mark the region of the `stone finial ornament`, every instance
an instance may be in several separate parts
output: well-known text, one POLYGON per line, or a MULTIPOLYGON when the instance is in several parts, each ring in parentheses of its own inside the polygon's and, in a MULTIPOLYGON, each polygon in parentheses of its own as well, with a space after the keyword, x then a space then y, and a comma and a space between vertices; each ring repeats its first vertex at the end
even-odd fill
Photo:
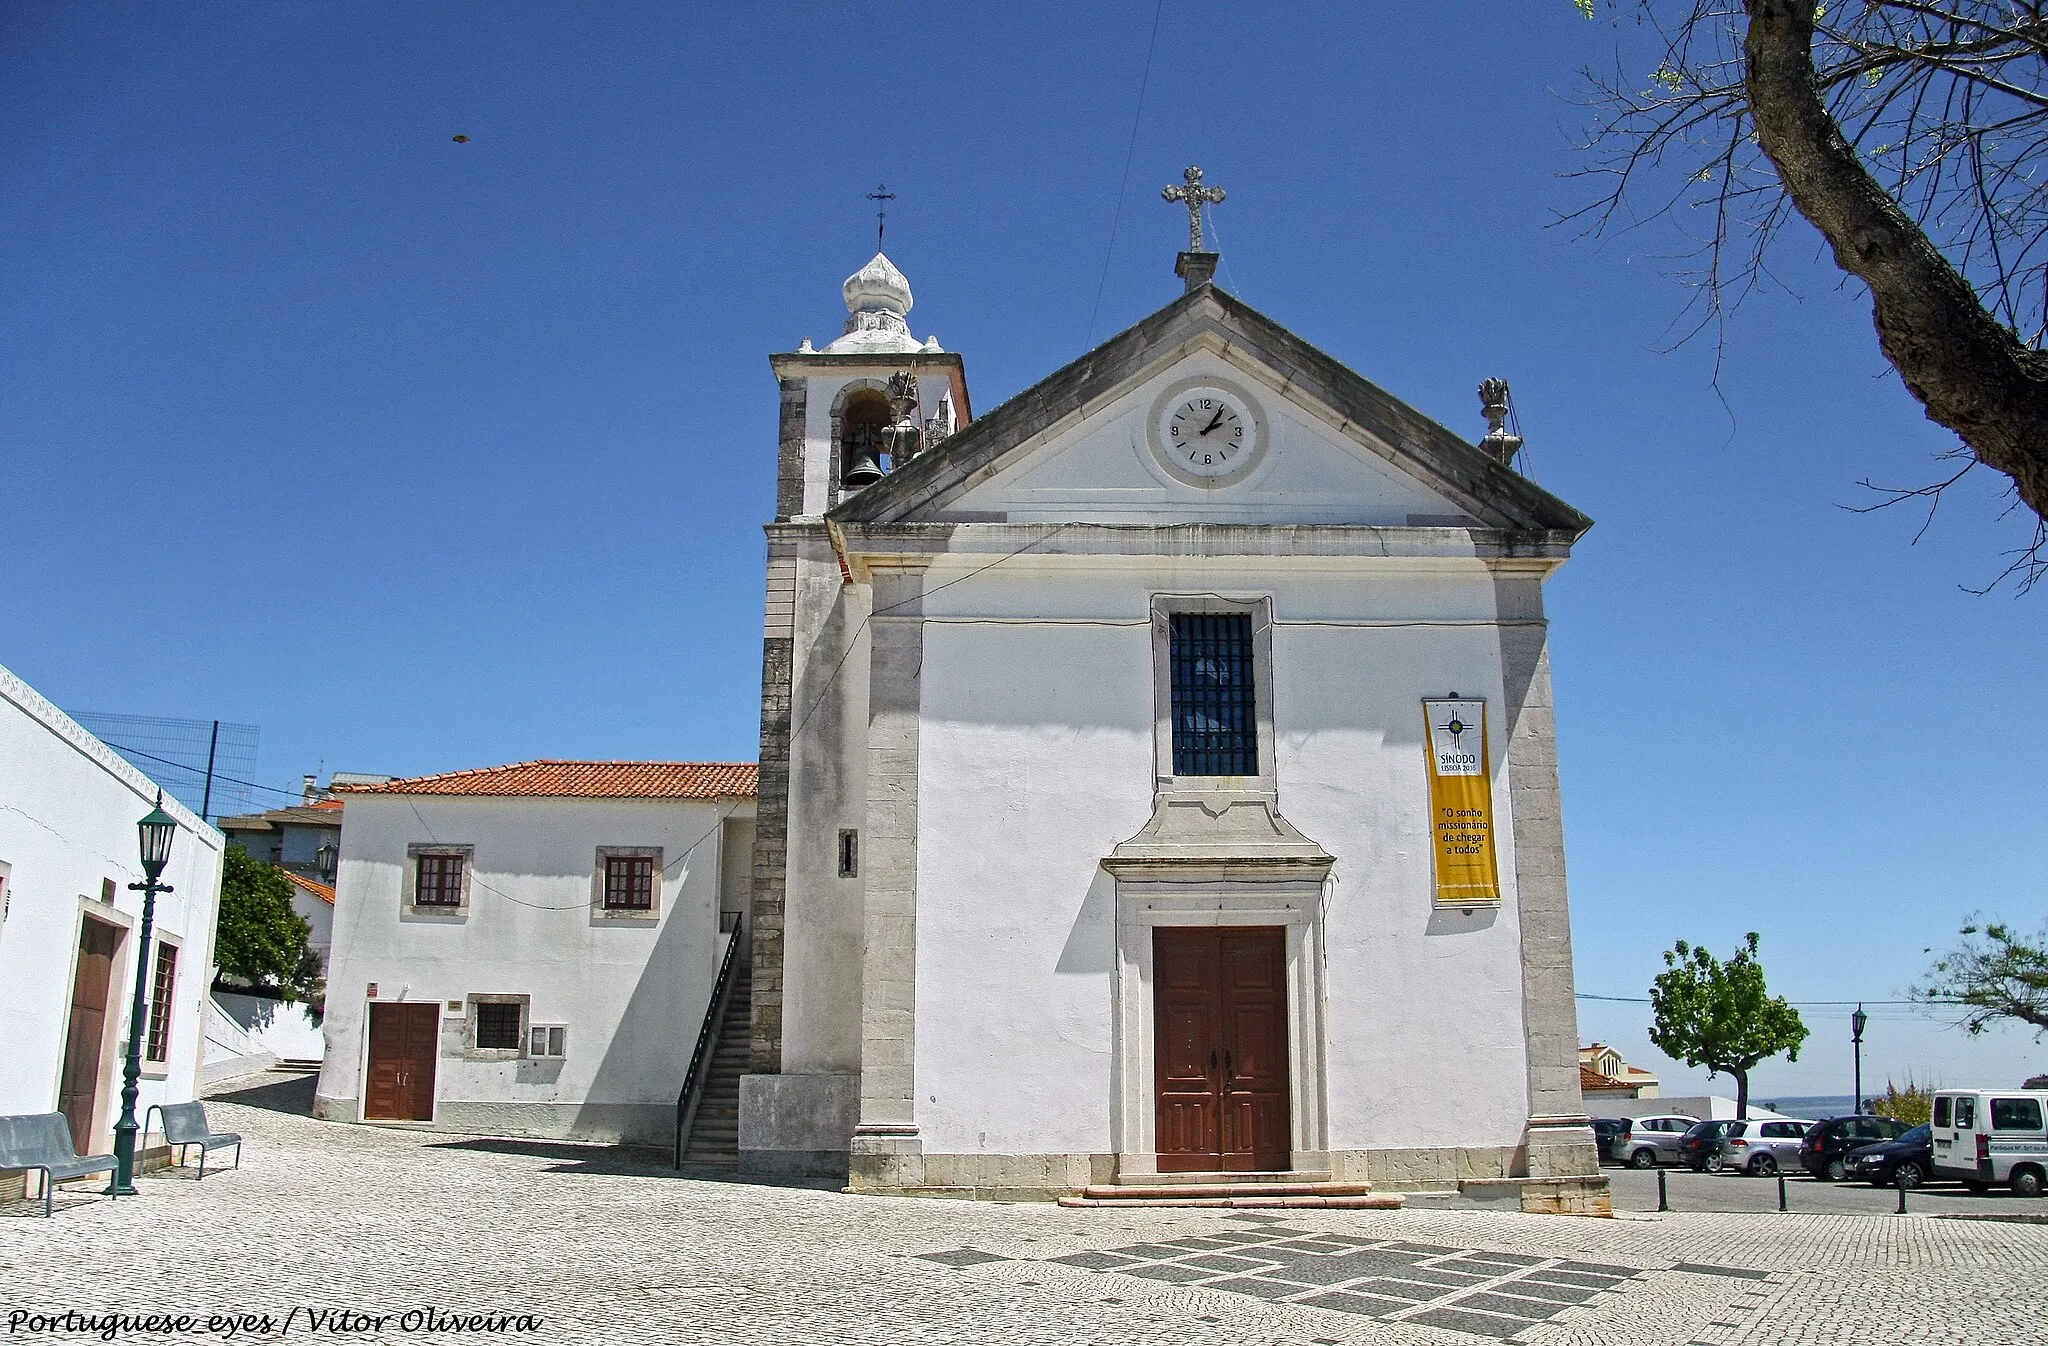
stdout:
POLYGON ((1510 465, 1516 453, 1522 448, 1524 441, 1521 436, 1509 433, 1506 427, 1513 410, 1509 384, 1503 379, 1487 378, 1479 385, 1479 397, 1489 430, 1477 446, 1502 465, 1510 465))
POLYGON ((906 316, 914 304, 910 283, 900 270, 883 253, 878 253, 843 283, 842 291, 849 313, 842 336, 825 348, 828 353, 908 353, 920 349, 920 343, 911 335, 906 316))

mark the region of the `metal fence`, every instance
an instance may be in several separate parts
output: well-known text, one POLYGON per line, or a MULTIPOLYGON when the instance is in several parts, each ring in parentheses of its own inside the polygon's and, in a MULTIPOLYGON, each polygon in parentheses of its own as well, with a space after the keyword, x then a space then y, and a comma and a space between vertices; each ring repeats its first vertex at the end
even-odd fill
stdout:
POLYGON ((220 721, 168 718, 93 711, 67 711, 72 718, 195 813, 210 819, 280 807, 293 801, 276 791, 255 784, 260 734, 259 726, 220 721))

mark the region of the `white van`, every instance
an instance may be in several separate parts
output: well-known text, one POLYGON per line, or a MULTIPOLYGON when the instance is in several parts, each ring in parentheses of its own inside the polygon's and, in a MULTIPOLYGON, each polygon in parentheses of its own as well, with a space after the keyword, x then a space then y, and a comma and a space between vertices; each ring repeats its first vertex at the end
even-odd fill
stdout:
POLYGON ((1961 1180, 1970 1190, 1982 1192, 1995 1184, 2009 1184, 2016 1196, 2040 1196, 2048 1182, 2048 1091, 2020 1090, 1939 1091, 1934 1098, 1931 1123, 1933 1172, 1937 1177, 1961 1180))

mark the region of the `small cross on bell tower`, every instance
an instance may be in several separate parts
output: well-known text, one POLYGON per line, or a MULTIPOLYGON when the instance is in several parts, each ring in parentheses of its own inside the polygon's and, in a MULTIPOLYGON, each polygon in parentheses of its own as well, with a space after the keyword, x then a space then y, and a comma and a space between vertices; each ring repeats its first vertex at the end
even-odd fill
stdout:
POLYGON ((1204 205, 1220 203, 1226 199, 1226 189, 1203 185, 1203 169, 1191 164, 1184 172, 1184 184, 1171 184, 1162 189, 1162 198, 1169 202, 1184 203, 1189 213, 1190 245, 1188 250, 1178 254, 1175 271, 1185 280, 1187 290, 1191 292, 1203 284, 1211 283, 1219 260, 1219 254, 1205 249, 1202 227, 1202 210, 1204 205))

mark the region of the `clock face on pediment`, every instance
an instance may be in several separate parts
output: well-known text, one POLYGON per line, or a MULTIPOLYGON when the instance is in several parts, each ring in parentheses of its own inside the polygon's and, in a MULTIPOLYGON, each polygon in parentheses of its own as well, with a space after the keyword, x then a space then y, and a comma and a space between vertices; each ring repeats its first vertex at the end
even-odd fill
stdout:
POLYGON ((1229 485, 1244 479, 1261 460, 1266 448, 1266 422, 1257 403, 1238 386, 1209 376, 1175 382, 1155 401, 1147 430, 1150 450, 1171 476, 1186 484, 1208 488, 1229 485))

